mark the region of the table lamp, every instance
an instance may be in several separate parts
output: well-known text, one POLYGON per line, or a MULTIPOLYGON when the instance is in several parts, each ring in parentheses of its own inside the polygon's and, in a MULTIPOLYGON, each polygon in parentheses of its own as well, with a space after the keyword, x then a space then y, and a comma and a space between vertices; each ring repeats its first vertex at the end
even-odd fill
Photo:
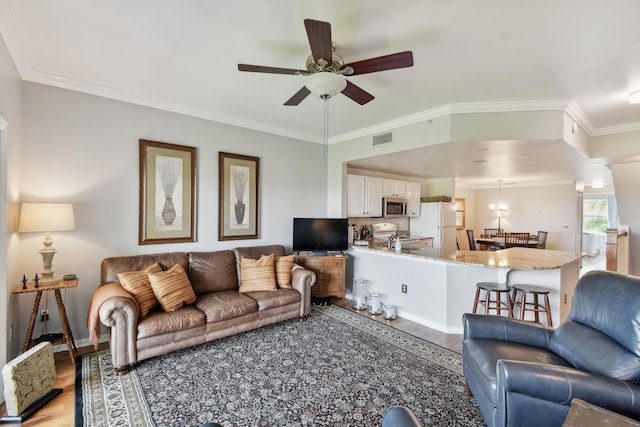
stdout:
POLYGON ((43 247, 39 252, 42 256, 44 269, 39 284, 44 285, 52 285, 60 282, 61 280, 54 277, 54 272, 52 269, 52 263, 53 257, 57 251, 53 246, 53 241, 51 237, 51 231, 66 231, 75 229, 75 222, 72 204, 54 203, 23 203, 21 209, 19 232, 45 232, 45 237, 43 243, 43 247))

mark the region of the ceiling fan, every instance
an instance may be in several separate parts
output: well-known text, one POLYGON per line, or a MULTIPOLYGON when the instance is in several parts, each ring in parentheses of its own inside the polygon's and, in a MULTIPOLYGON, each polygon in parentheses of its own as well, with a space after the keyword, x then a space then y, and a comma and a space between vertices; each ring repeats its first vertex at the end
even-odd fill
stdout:
POLYGON ((305 19, 304 22, 312 54, 307 58, 306 70, 282 68, 243 64, 238 64, 239 71, 297 75, 308 76, 307 83, 283 105, 296 106, 312 93, 316 94, 323 99, 327 99, 341 92, 348 97, 359 104, 363 105, 373 100, 374 96, 347 80, 345 76, 358 75, 413 66, 413 58, 411 50, 345 64, 343 59, 335 50, 335 45, 332 41, 330 23, 309 19, 305 19))

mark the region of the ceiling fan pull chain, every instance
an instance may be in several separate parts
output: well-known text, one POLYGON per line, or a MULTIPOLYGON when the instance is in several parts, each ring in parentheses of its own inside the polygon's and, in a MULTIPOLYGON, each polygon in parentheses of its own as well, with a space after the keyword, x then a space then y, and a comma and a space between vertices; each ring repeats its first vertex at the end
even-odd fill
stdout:
POLYGON ((324 154, 325 168, 328 174, 328 131, 329 133, 328 124, 329 115, 328 113, 329 105, 328 101, 329 97, 323 97, 324 105, 324 154))

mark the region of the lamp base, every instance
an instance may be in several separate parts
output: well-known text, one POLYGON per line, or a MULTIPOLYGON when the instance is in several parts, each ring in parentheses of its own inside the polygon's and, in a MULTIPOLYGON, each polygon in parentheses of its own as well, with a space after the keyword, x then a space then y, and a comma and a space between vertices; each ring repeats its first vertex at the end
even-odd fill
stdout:
POLYGON ((39 279, 38 284, 44 286, 50 285, 54 285, 59 283, 63 280, 62 279, 53 277, 49 278, 44 278, 39 279))

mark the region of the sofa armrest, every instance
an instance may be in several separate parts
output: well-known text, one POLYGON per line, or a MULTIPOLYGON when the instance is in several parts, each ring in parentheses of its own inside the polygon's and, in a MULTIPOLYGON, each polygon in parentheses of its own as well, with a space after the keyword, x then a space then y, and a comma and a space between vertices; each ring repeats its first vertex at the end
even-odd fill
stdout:
POLYGON ((504 417, 509 418, 510 411, 519 409, 510 406, 522 404, 527 405, 534 401, 544 401, 566 406, 567 413, 573 398, 578 398, 631 418, 640 419, 640 392, 639 385, 607 377, 596 375, 569 367, 508 360, 499 360, 497 366, 498 408, 504 408, 505 412, 504 417), (524 395, 530 399, 523 398, 524 395))
POLYGON ((113 365, 117 371, 127 370, 129 366, 137 361, 137 344, 136 346, 139 311, 136 301, 132 298, 121 296, 115 296, 103 302, 100 306, 99 313, 101 322, 110 328, 110 348, 112 356, 113 365))
POLYGON ((463 317, 464 335, 464 339, 490 339, 516 343, 547 349, 549 340, 554 330, 541 324, 500 316, 464 313, 463 317))
POLYGON ((292 288, 298 291, 301 295, 300 318, 305 318, 309 315, 311 308, 311 286, 315 285, 316 275, 312 270, 308 270, 294 263, 292 270, 291 277, 291 282, 292 288))

